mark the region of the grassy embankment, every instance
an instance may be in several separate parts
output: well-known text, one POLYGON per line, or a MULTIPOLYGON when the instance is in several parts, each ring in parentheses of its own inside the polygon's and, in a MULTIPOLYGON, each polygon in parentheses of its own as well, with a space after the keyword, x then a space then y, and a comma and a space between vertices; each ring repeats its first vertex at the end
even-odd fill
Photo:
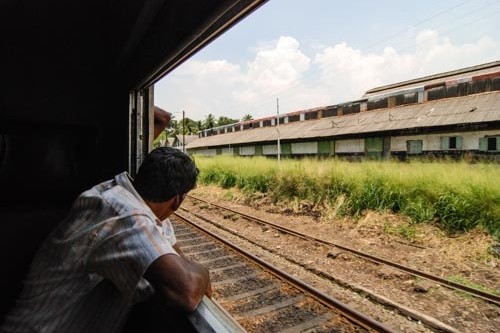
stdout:
POLYGON ((389 210, 410 217, 412 223, 431 222, 437 221, 445 230, 452 232, 467 231, 479 226, 483 228, 496 238, 500 239, 500 166, 493 164, 472 164, 452 162, 413 162, 409 163, 368 161, 360 163, 353 163, 337 160, 282 160, 278 167, 278 161, 264 158, 244 158, 219 156, 215 158, 196 157, 196 162, 200 170, 200 183, 205 184, 214 184, 226 188, 236 187, 248 194, 259 192, 264 194, 274 202, 305 202, 318 211, 333 211, 340 216, 360 216, 364 210, 385 211, 389 210))

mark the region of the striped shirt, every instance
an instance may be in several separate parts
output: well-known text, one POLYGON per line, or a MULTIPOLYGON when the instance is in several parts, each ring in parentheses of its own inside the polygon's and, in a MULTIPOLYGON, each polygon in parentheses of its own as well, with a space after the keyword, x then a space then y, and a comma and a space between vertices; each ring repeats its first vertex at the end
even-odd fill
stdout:
POLYGON ((113 179, 102 183, 83 193, 78 197, 68 215, 52 232, 44 242, 36 254, 24 283, 23 290, 16 304, 7 317, 0 331, 14 332, 113 332, 121 330, 131 305, 151 296, 154 291, 152 287, 143 277, 146 270, 153 261, 164 254, 177 254, 166 237, 162 236, 162 227, 169 234, 170 223, 161 223, 135 190, 127 173, 123 172, 113 179))

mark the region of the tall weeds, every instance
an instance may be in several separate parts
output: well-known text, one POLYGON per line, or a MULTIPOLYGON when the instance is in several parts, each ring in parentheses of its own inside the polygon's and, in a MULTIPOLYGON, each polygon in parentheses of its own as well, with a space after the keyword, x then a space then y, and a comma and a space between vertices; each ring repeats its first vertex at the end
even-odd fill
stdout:
POLYGON ((197 164, 201 171, 200 182, 207 184, 216 184, 225 188, 237 187, 247 193, 262 192, 274 201, 306 201, 313 205, 322 205, 337 206, 337 211, 343 214, 356 216, 366 210, 385 211, 390 210, 410 217, 413 223, 430 222, 438 222, 445 229, 451 232, 465 231, 481 226, 497 238, 500 238, 500 166, 493 164, 468 164, 464 162, 416 162, 404 163, 388 161, 381 162, 369 161, 358 163, 351 163, 334 159, 330 160, 322 160, 310 159, 277 161, 259 157, 245 158, 219 156, 214 158, 197 157, 197 164))

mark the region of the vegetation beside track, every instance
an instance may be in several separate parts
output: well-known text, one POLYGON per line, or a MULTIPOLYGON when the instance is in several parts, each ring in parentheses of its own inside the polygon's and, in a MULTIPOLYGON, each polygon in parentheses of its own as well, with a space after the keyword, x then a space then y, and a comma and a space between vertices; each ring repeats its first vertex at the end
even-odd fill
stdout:
POLYGON ((452 161, 426 162, 365 161, 361 163, 354 163, 335 159, 327 160, 308 159, 279 161, 260 157, 246 158, 238 157, 218 156, 209 158, 205 157, 196 157, 196 163, 200 170, 200 182, 204 184, 215 184, 227 189, 236 187, 249 195, 259 192, 267 196, 274 202, 302 203, 302 207, 331 212, 339 216, 360 216, 365 210, 384 211, 390 210, 409 217, 413 223, 438 222, 442 228, 450 232, 468 231, 476 227, 482 227, 496 238, 500 239, 500 167, 495 164, 473 164, 452 161))

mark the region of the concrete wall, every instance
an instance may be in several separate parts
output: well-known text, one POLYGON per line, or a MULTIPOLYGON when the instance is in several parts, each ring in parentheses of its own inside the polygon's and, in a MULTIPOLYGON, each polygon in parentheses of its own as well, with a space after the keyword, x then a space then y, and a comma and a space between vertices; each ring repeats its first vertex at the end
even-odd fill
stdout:
MULTIPOLYGON (((436 134, 418 135, 394 136, 390 137, 390 151, 395 152, 407 152, 407 141, 412 140, 422 140, 422 151, 426 152, 438 151, 442 151, 442 137, 461 137, 461 148, 457 150, 479 150, 479 139, 488 136, 500 136, 500 130, 491 130, 487 131, 463 132, 453 132, 436 134)), ((221 154, 228 155, 233 155, 239 151, 239 155, 243 156, 268 155, 278 155, 277 143, 268 145, 263 145, 239 147, 221 148, 219 150, 221 154)), ((359 139, 348 139, 331 141, 331 144, 335 146, 335 154, 340 154, 365 153, 365 138, 359 139)), ((299 142, 297 143, 282 143, 282 149, 281 154, 304 155, 319 153, 318 142, 299 142)), ((193 150, 194 154, 206 156, 214 156, 218 153, 216 149, 193 150)), ((376 149, 375 152, 381 152, 381 149, 376 149)), ((377 137, 372 139, 382 139, 377 137)))
POLYGON ((364 151, 364 139, 349 139, 347 140, 339 140, 335 141, 335 153, 363 153, 364 151))
POLYGON ((262 148, 263 155, 277 155, 278 151, 277 146, 277 144, 273 144, 275 145, 263 145, 262 148))
POLYGON ((318 152, 318 143, 316 142, 304 142, 300 143, 292 143, 291 146, 291 154, 317 154, 318 152))
POLYGON ((254 156, 255 154, 255 146, 246 146, 244 147, 239 147, 239 155, 242 156, 254 156))
POLYGON ((194 155, 209 156, 216 156, 217 152, 217 150, 215 149, 201 149, 199 150, 195 150, 191 153, 194 155))
POLYGON ((441 137, 445 137, 458 136, 462 137, 462 147, 460 150, 479 150, 479 138, 483 138, 487 135, 500 135, 500 131, 491 130, 489 131, 463 132, 454 132, 439 134, 420 135, 402 136, 395 136, 391 137, 391 151, 406 151, 406 140, 422 140, 423 142, 422 151, 437 151, 441 150, 441 137))

